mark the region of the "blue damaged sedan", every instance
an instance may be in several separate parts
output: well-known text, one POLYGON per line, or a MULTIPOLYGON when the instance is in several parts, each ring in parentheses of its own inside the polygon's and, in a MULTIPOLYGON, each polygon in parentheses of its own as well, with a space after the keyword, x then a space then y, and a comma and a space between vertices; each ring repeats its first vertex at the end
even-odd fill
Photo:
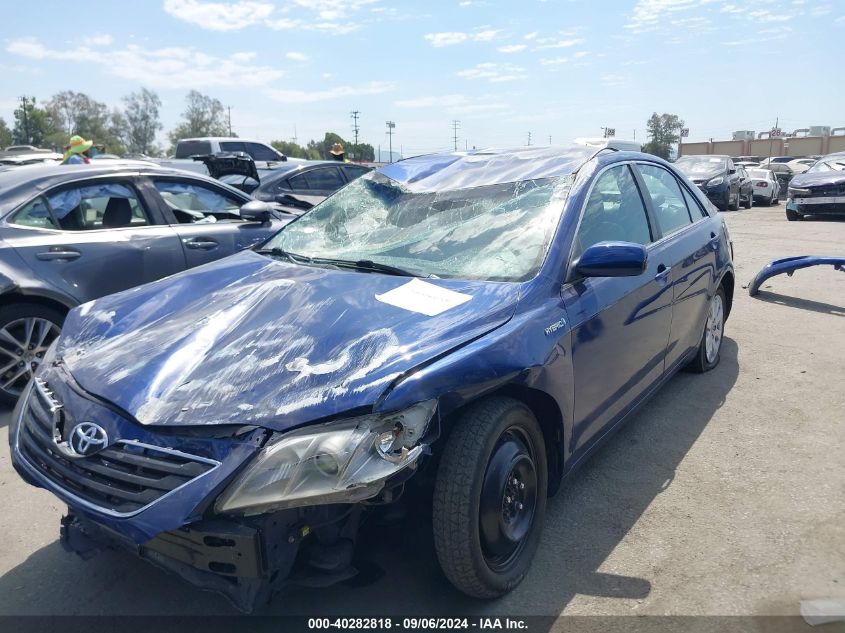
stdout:
POLYGON ((538 547, 548 495, 664 382, 682 367, 701 372, 716 368, 735 286, 730 239, 723 220, 685 176, 656 156, 579 147, 439 154, 410 159, 373 171, 345 187, 257 248, 74 308, 16 407, 10 434, 14 467, 27 482, 50 491, 69 507, 60 531, 65 548, 86 555, 101 546, 123 547, 203 588, 222 592, 247 611, 292 583, 321 587, 356 575, 355 541, 367 515, 417 499, 433 498, 432 527, 437 556, 448 580, 467 595, 494 599, 521 582, 538 547))

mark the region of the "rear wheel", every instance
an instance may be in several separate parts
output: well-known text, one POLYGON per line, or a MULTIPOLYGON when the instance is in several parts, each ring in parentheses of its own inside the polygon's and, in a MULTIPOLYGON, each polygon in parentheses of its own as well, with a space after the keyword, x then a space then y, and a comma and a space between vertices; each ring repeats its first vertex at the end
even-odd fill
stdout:
POLYGON ((726 293, 721 285, 710 301, 703 333, 696 356, 690 363, 687 368, 691 371, 698 373, 703 373, 712 369, 718 365, 720 357, 720 353, 724 330, 726 303, 726 293))
POLYGON ((752 191, 748 193, 747 199, 743 206, 747 209, 751 209, 753 206, 753 191, 752 191))
POLYGON ((543 434, 535 417, 521 402, 507 398, 495 397, 478 402, 467 410, 447 440, 437 473, 433 507, 433 529, 437 556, 445 575, 456 588, 470 596, 489 599, 503 595, 518 585, 525 576, 538 546, 545 510, 548 471, 543 434))
POLYGON ((0 307, 0 402, 14 404, 40 364, 48 347, 58 335, 64 320, 64 314, 54 308, 35 304, 14 304, 0 307))

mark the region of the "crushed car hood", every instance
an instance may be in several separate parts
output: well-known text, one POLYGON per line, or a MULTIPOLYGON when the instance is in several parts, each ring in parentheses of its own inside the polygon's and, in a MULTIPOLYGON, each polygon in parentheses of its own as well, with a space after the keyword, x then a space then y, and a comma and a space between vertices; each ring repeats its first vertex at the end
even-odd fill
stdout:
POLYGON ((845 172, 839 171, 830 171, 826 172, 821 172, 805 173, 797 175, 790 181, 790 187, 795 188, 803 188, 824 185, 837 185, 835 184, 845 185, 845 172))
POLYGON ((121 408, 142 424, 174 425, 254 424, 281 430, 374 404, 391 383, 408 371, 504 324, 513 314, 519 297, 519 284, 460 280, 413 279, 413 288, 424 291, 434 286, 470 297, 434 316, 428 316, 425 298, 401 308, 376 297, 412 282, 405 277, 294 265, 249 251, 78 307, 68 315, 57 352, 70 373, 84 390, 121 408))

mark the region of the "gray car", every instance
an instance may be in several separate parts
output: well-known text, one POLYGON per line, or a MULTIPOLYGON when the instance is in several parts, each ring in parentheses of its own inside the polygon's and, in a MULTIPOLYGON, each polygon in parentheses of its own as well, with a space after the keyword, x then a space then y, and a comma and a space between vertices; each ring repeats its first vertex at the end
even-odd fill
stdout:
POLYGON ((212 261, 265 241, 293 217, 273 211, 244 193, 207 177, 142 163, 107 161, 91 166, 68 165, 23 167, 0 172, 0 400, 15 401, 62 325, 66 313, 77 305, 212 261))

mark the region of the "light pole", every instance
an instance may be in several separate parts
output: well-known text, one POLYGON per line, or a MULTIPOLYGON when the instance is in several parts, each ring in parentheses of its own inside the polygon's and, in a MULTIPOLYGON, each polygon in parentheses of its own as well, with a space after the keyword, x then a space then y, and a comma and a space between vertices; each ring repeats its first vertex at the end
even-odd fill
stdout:
POLYGON ((393 131, 396 127, 395 122, 391 121, 386 121, 387 131, 389 138, 389 163, 392 163, 392 139, 393 131))

